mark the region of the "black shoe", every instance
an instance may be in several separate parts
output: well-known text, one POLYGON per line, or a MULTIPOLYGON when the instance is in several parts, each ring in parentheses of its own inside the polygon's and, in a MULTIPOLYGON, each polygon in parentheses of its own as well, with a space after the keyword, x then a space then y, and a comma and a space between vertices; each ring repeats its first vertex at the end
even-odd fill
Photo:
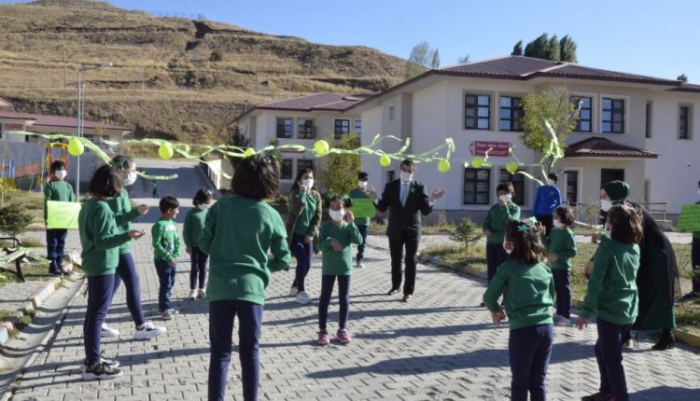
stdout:
POLYGON ((60 270, 54 269, 50 269, 48 273, 51 276, 61 276, 63 274, 60 270))
POLYGON ((413 297, 411 294, 407 294, 403 296, 402 302, 406 303, 410 302, 413 297))
POLYGON ((610 397, 600 392, 592 395, 587 396, 581 397, 581 401, 607 401, 610 397))
POLYGON ((652 348, 652 350, 662 351, 674 348, 675 346, 675 338, 672 333, 668 332, 663 332, 659 340, 652 348))
POLYGON ((397 288, 393 288, 386 294, 390 296, 395 294, 399 292, 399 289, 397 288))
POLYGON ((480 307, 485 307, 485 303, 483 302, 481 302, 480 305, 480 307))
POLYGON ((102 361, 92 366, 85 366, 85 370, 82 375, 82 380, 102 380, 113 379, 119 377, 123 375, 123 372, 119 369, 111 366, 106 362, 102 361))
POLYGON ((692 291, 683 296, 677 301, 681 303, 683 302, 687 302, 693 300, 697 297, 696 292, 692 291))

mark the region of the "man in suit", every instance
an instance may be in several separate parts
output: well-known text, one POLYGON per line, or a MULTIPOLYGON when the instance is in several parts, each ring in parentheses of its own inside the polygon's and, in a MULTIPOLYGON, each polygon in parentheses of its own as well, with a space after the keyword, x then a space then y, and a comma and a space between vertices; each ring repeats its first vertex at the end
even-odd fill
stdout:
POLYGON ((403 302, 409 302, 412 298, 415 286, 416 266, 416 256, 421 234, 421 219, 420 214, 427 215, 432 212, 435 201, 445 195, 445 190, 436 189, 429 198, 426 193, 423 185, 413 180, 416 169, 414 161, 406 158, 401 164, 400 178, 387 183, 380 199, 377 199, 377 193, 372 189, 367 194, 375 200, 376 209, 381 212, 389 211, 389 218, 387 232, 390 250, 392 274, 392 287, 387 295, 394 295, 399 291, 402 280, 402 271, 401 267, 404 248, 406 252, 405 263, 405 278, 403 302))

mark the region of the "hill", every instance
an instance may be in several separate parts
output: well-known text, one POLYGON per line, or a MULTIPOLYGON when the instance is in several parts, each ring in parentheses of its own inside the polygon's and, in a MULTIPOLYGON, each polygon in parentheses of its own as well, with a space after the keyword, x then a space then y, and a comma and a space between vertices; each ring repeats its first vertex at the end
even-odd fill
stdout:
POLYGON ((86 118, 136 126, 136 136, 160 137, 188 141, 219 141, 226 137, 226 125, 248 105, 261 104, 267 91, 267 102, 322 91, 358 94, 381 91, 401 81, 405 61, 367 47, 319 45, 296 37, 270 35, 212 21, 156 17, 143 12, 122 10, 105 3, 73 0, 45 0, 22 5, 0 5, 0 94, 15 102, 17 111, 76 116, 77 72, 82 66, 113 62, 114 68, 84 73, 86 118), (268 81, 267 89, 259 84, 268 81))

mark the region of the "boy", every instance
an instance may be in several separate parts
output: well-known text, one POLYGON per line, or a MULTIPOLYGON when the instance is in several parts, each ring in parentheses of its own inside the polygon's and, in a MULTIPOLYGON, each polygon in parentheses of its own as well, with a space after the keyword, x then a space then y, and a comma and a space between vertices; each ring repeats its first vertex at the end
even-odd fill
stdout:
POLYGON ((159 206, 161 213, 161 217, 153 226, 151 230, 155 255, 154 260, 160 282, 159 297, 159 312, 164 320, 172 320, 178 311, 171 308, 170 298, 175 279, 176 269, 176 261, 180 254, 181 246, 177 225, 174 221, 179 212, 179 203, 177 199, 171 196, 165 196, 160 201, 159 206))
MULTIPOLYGON (((355 223, 362 237, 362 242, 357 246, 356 265, 357 268, 363 268, 364 264, 362 262, 366 245, 366 239, 369 231, 370 217, 359 217, 355 219, 355 223)), ((350 191, 349 196, 352 199, 372 199, 367 195, 368 185, 369 174, 365 172, 360 172, 358 175, 358 187, 350 191)))
MULTIPOLYGON (((61 160, 57 160, 52 163, 50 168, 51 174, 51 179, 46 185, 44 189, 45 198, 44 209, 44 217, 46 223, 48 211, 48 201, 75 202, 75 196, 72 185, 65 181, 67 174, 66 164, 61 160)), ((67 233, 67 229, 47 229, 46 233, 47 243, 47 256, 50 261, 49 274, 54 275, 69 274, 63 268, 64 249, 67 233)))

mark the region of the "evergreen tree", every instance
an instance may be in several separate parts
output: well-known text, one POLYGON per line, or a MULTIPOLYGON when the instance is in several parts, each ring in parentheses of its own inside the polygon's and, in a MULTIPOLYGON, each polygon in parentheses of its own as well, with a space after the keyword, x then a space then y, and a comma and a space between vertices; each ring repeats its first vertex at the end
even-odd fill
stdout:
POLYGON ((577 62, 576 51, 577 45, 569 35, 565 35, 560 41, 560 55, 561 61, 576 63, 577 62))
POLYGON ((683 73, 677 77, 677 80, 683 82, 687 83, 688 81, 688 80, 687 76, 683 73))
POLYGON ((521 56, 523 55, 522 40, 519 40, 515 45, 511 54, 511 55, 516 56, 521 56))
POLYGON ((432 69, 436 69, 439 68, 440 64, 440 58, 438 49, 434 49, 433 52, 432 56, 431 67, 432 69))
POLYGON ((548 45, 549 49, 548 59, 554 61, 561 61, 560 45, 559 41, 555 33, 549 40, 549 41, 548 45))
POLYGON ((459 64, 465 64, 469 63, 470 56, 471 55, 467 54, 458 59, 457 62, 459 64))

